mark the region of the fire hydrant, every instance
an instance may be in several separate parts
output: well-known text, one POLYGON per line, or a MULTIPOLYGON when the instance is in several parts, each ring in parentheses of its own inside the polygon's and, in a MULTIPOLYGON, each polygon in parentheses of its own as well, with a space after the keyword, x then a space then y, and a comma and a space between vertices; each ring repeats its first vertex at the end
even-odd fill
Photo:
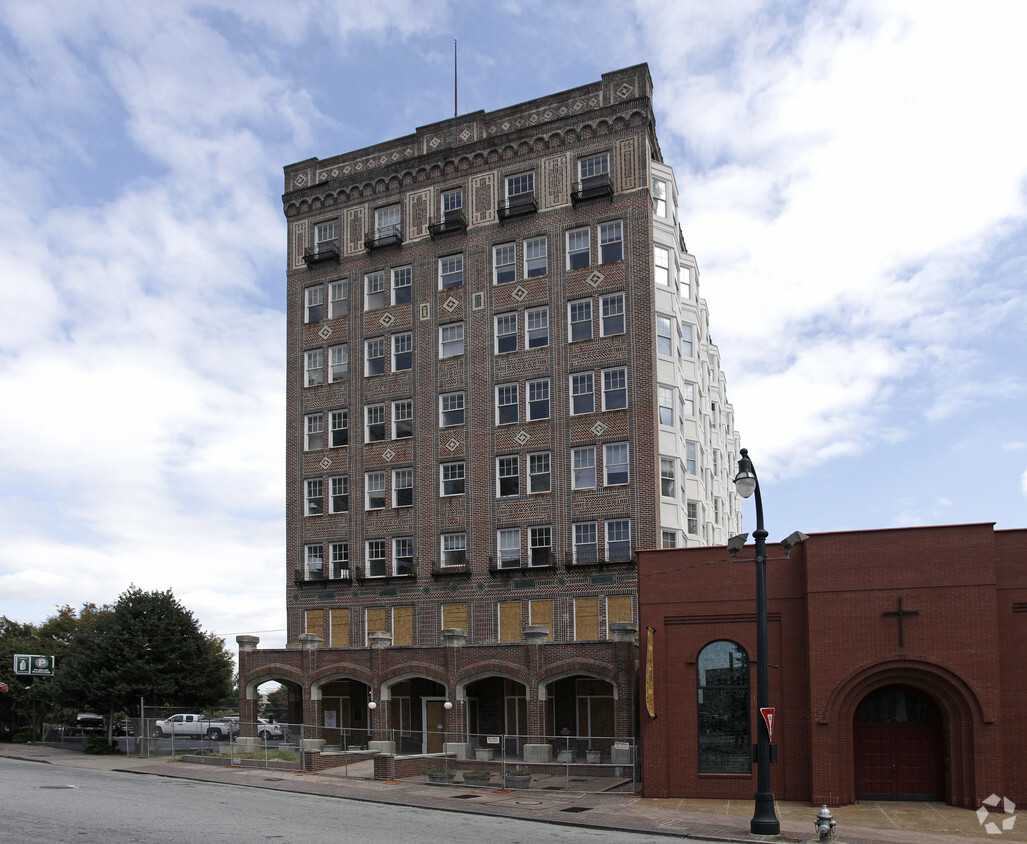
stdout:
POLYGON ((837 824, 833 815, 825 804, 823 806, 814 822, 814 825, 819 835, 820 841, 827 841, 832 838, 837 824))

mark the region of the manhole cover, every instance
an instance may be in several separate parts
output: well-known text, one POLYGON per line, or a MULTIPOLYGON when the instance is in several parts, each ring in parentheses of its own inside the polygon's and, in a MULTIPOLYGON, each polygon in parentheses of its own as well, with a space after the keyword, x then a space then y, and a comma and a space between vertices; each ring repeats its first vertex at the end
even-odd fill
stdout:
POLYGON ((559 810, 563 812, 576 813, 586 812, 591 810, 591 807, 570 807, 559 810))

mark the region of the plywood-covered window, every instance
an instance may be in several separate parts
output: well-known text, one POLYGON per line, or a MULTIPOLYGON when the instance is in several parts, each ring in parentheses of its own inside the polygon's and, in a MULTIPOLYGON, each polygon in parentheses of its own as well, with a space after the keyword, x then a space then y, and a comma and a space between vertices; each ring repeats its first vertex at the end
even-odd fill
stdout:
POLYGON ((315 633, 324 637, 324 624, 325 614, 323 609, 310 609, 305 611, 305 632, 310 633, 315 633))
POLYGON ((522 642, 521 601, 500 602, 498 606, 499 624, 499 642, 522 642))
POLYGON ((553 600, 532 600, 529 605, 529 625, 536 625, 545 626, 549 629, 547 640, 552 641, 554 637, 553 620, 553 600))
POLYGON ((376 608, 366 608, 366 630, 367 634, 374 632, 388 632, 388 608, 378 607, 376 608))
POLYGON ((599 600, 597 596, 590 598, 575 598, 574 603, 575 640, 593 640, 599 638, 599 629, 598 618, 599 600))
POLYGON ((330 612, 329 647, 350 647, 349 625, 350 619, 350 612, 348 608, 332 608, 330 612))
POLYGON ((442 607, 442 629, 459 629, 468 630, 468 609, 466 604, 444 604, 442 607))
POLYGON ((413 646, 413 607, 409 606, 398 606, 393 609, 393 644, 399 646, 413 646))
POLYGON ((630 595, 624 595, 620 596, 611 596, 607 597, 607 635, 610 636, 609 625, 619 622, 630 622, 633 620, 632 599, 630 595))

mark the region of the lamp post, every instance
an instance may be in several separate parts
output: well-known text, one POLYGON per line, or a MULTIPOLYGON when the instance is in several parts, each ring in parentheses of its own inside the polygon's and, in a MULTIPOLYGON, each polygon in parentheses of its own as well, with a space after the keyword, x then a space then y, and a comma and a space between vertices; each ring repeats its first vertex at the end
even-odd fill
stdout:
MULTIPOLYGON (((767 597, 766 586, 766 540, 768 533, 765 529, 759 482, 747 449, 742 448, 738 465, 738 475, 733 479, 740 497, 747 498, 755 494, 757 524, 754 533, 755 547, 757 615, 757 707, 759 711, 769 706, 767 597)), ((770 761, 771 751, 770 736, 761 712, 757 718, 757 738, 756 749, 757 771, 757 790, 754 796, 755 802, 754 814, 750 823, 750 830, 752 834, 775 835, 780 834, 780 823, 776 815, 770 779, 770 761)))

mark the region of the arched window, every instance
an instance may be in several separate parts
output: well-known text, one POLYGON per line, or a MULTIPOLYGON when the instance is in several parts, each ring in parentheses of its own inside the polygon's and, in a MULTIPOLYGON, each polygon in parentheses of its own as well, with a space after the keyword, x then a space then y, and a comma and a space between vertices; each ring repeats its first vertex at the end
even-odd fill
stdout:
POLYGON ((734 641, 721 640, 709 643, 699 654, 697 667, 698 719, 698 768, 700 773, 751 773, 751 752, 749 726, 749 657, 743 648, 734 641))

